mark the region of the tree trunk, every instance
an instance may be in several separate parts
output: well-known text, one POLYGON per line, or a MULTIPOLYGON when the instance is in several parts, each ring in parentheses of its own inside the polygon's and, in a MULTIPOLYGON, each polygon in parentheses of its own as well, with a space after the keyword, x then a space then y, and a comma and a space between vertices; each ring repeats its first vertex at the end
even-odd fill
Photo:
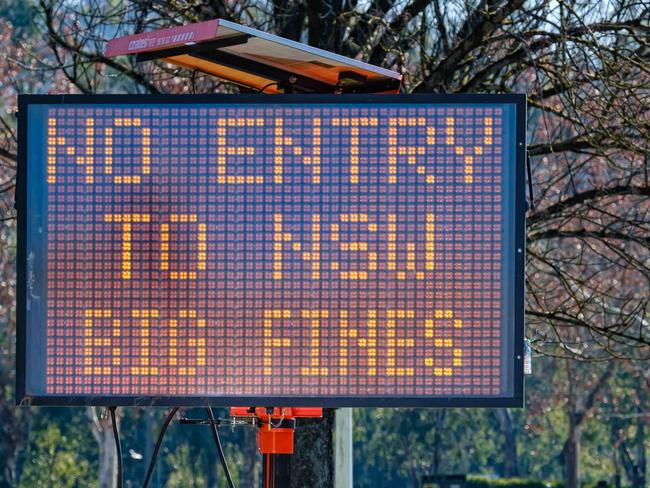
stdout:
POLYGON ((505 457, 505 477, 516 477, 520 476, 517 454, 517 447, 515 431, 513 426, 511 413, 509 409, 505 408, 498 408, 495 412, 500 425, 504 443, 503 450, 505 457))
POLYGON ((616 363, 612 360, 608 363, 606 368, 586 395, 579 389, 580 382, 576 381, 577 373, 574 369, 575 365, 569 360, 565 360, 568 383, 568 400, 567 404, 568 412, 569 433, 563 448, 563 456, 566 488, 580 488, 580 447, 583 424, 587 414, 593 409, 597 398, 606 386, 615 368, 616 363))
POLYGON ((622 488, 621 481, 621 473, 620 464, 618 460, 618 452, 614 450, 614 456, 613 454, 612 459, 614 467, 614 487, 617 488, 622 488))
MULTIPOLYGON (((111 418, 106 411, 103 416, 98 416, 95 407, 89 407, 88 414, 91 420, 91 430, 94 437, 98 444, 99 450, 99 488, 115 488, 117 481, 117 456, 115 442, 112 430, 111 418)), ((121 416, 117 410, 116 415, 117 426, 119 430, 121 416)))
POLYGON ((421 477, 419 476, 419 472, 416 467, 414 462, 410 462, 412 463, 409 463, 409 472, 413 488, 420 488, 421 486, 421 477))
POLYGON ((570 418, 569 435, 565 443, 563 451, 565 476, 565 488, 580 488, 580 465, 579 461, 580 457, 580 445, 582 430, 582 426, 575 422, 575 416, 571 415, 570 418))
MULTIPOLYGON (((623 438, 619 443, 618 449, 623 467, 630 486, 636 488, 646 487, 646 466, 645 439, 646 441, 644 420, 640 417, 637 421, 637 429, 633 445, 629 447, 623 438), (633 456, 632 447, 636 447, 636 456, 633 456)), ((641 414, 642 410, 640 405, 637 405, 636 412, 641 414)))
POLYGON ((440 409, 436 411, 435 418, 435 427, 433 447, 433 458, 431 474, 434 476, 440 475, 440 469, 442 445, 442 431, 447 411, 444 409, 440 409))
POLYGON ((218 488, 217 477, 217 470, 222 467, 215 462, 213 455, 209 460, 207 466, 208 466, 206 480, 206 488, 218 488))
POLYGON ((639 431, 642 432, 641 437, 644 439, 642 444, 640 441, 637 445, 638 449, 638 477, 636 486, 641 487, 646 487, 647 473, 647 466, 645 450, 645 426, 640 422, 638 426, 639 431))
POLYGON ((99 484, 100 488, 114 488, 117 484, 117 458, 114 441, 111 433, 110 435, 108 430, 103 430, 100 435, 99 446, 99 484))
POLYGON ((637 430, 635 440, 637 451, 637 478, 635 486, 642 487, 646 487, 647 471, 646 442, 645 423, 644 424, 645 419, 641 416, 643 413, 642 403, 639 403, 636 408, 637 413, 640 415, 637 420, 637 430))
POLYGON ((144 409, 143 413, 145 420, 145 442, 142 466, 142 478, 141 483, 143 483, 145 479, 148 470, 148 466, 152 456, 153 452, 153 418, 154 414, 153 410, 149 409, 144 409))
POLYGON ((291 459, 291 488, 331 488, 334 483, 333 440, 334 418, 334 409, 323 409, 323 419, 298 419, 295 434, 295 446, 294 453, 291 459))

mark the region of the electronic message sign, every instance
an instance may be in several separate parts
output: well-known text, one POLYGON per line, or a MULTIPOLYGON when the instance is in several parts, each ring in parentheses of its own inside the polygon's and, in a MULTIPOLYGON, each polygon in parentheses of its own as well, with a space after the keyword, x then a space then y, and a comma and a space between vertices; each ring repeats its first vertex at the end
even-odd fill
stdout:
POLYGON ((412 96, 213 96, 25 96, 19 98, 19 287, 18 400, 25 404, 95 404, 343 406, 398 405, 494 406, 522 404, 525 97, 521 95, 469 96, 432 95, 412 96))

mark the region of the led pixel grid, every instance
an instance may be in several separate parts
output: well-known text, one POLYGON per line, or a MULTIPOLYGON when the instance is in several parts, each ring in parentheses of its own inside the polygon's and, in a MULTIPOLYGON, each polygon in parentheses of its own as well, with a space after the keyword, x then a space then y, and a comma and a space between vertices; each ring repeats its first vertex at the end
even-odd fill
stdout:
POLYGON ((28 283, 29 310, 27 314, 27 394, 44 397, 143 397, 442 398, 457 397, 498 398, 514 396, 513 364, 512 267, 514 184, 515 104, 500 103, 362 103, 340 102, 334 97, 327 103, 180 103, 42 104, 29 106, 27 238, 35 279, 28 283))

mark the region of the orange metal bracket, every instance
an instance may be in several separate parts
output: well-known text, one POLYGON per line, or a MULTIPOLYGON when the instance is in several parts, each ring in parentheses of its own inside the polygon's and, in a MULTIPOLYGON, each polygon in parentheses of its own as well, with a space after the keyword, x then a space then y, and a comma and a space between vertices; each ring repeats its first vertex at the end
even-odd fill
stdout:
POLYGON ((295 419, 300 418, 322 418, 322 407, 287 407, 283 408, 279 407, 273 408, 272 411, 265 407, 247 408, 249 407, 232 407, 230 413, 232 417, 256 417, 259 423, 258 438, 258 448, 262 454, 293 454, 294 450, 294 441, 295 419))

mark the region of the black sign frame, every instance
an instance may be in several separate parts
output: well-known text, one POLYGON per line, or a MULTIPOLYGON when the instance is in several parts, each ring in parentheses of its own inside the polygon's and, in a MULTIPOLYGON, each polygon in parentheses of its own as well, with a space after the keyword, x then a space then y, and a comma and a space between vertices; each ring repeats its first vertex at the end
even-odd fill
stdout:
POLYGON ((18 100, 18 169, 16 189, 17 227, 17 275, 16 404, 22 406, 39 405, 80 406, 85 405, 108 406, 113 405, 136 406, 243 406, 253 405, 343 407, 521 407, 524 402, 524 318, 525 214, 527 207, 525 190, 526 140, 526 96, 522 94, 428 94, 406 95, 161 95, 134 95, 19 95, 18 100), (33 271, 29 269, 27 250, 27 196, 28 106, 36 104, 138 104, 241 104, 303 104, 329 102, 359 104, 403 104, 416 103, 459 104, 513 104, 516 108, 515 135, 516 145, 513 166, 515 186, 514 193, 514 245, 512 249, 504 249, 506 272, 514 275, 514 282, 511 313, 514 325, 512 359, 513 396, 505 397, 432 397, 324 396, 218 396, 95 396, 31 395, 27 390, 27 349, 29 345, 26 324, 28 309, 27 294, 33 271))

